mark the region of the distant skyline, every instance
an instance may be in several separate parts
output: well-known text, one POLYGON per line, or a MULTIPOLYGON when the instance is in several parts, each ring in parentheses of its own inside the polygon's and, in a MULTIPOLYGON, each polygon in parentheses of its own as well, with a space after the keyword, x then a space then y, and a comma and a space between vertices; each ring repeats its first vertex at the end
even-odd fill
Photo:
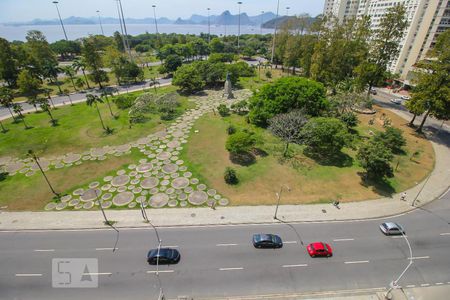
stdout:
MULTIPOLYGON (((122 0, 124 12, 126 18, 142 18, 153 17, 152 5, 157 5, 157 17, 166 17, 172 19, 180 17, 184 19, 189 18, 192 14, 207 15, 207 7, 211 8, 210 15, 217 15, 222 13, 223 11, 228 10, 233 14, 238 14, 238 8, 237 1, 232 0, 122 0)), ((21 22, 30 21, 34 19, 54 19, 58 17, 52 0, 0 0, 0 23, 11 22, 21 22)), ((63 19, 71 16, 84 17, 96 16, 96 10, 100 10, 103 17, 117 17, 116 0, 59 0, 59 8, 63 19)), ((289 15, 307 13, 313 16, 319 15, 323 11, 324 0, 280 0, 280 15, 286 15, 286 7, 290 7, 289 11, 289 15)), ((263 11, 271 11, 276 13, 277 0, 244 0, 240 11, 249 15, 258 15, 263 11)))

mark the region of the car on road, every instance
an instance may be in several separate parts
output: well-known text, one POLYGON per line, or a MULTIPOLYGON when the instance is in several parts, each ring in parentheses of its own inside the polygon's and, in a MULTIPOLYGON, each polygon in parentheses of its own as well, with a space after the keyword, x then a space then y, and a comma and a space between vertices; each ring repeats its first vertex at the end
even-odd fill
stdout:
POLYGON ((400 98, 403 100, 410 100, 411 98, 411 97, 406 95, 402 95, 400 98))
POLYGON ((402 103, 402 99, 398 98, 393 98, 389 101, 395 104, 400 105, 402 103))
POLYGON ((169 248, 160 248, 158 252, 158 249, 151 249, 148 253, 147 257, 147 261, 150 265, 154 265, 158 264, 160 265, 177 264, 180 260, 181 257, 179 251, 175 249, 169 248))
POLYGON ((373 95, 377 95, 377 90, 375 88, 371 88, 370 91, 371 94, 373 95))
POLYGON ((254 234, 252 240, 253 244, 255 248, 281 248, 283 245, 282 239, 277 235, 273 234, 254 234))
POLYGON ((397 223, 393 222, 384 222, 386 223, 382 223, 379 227, 382 232, 386 235, 401 235, 402 233, 404 234, 405 232, 402 226, 397 223))
POLYGON ((322 242, 316 242, 309 244, 307 247, 308 254, 312 257, 330 257, 333 255, 333 251, 330 245, 322 242))

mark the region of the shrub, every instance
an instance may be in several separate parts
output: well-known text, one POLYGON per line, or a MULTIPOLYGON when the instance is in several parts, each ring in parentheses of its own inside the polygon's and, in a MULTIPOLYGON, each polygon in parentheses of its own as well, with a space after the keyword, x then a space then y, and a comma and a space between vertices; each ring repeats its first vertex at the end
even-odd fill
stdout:
POLYGON ((249 152, 254 146, 256 144, 256 140, 253 133, 250 132, 240 131, 229 136, 226 142, 226 149, 233 154, 237 154, 249 152))
POLYGON ((359 122, 358 118, 356 114, 350 111, 349 112, 345 112, 339 116, 339 119, 346 124, 347 128, 352 128, 357 126, 359 122))
POLYGON ((113 99, 113 101, 119 109, 124 110, 129 108, 134 104, 135 98, 134 96, 128 95, 119 95, 113 99))
POLYGON ((172 79, 172 84, 180 87, 181 91, 190 94, 203 89, 205 85, 205 81, 203 80, 201 75, 195 65, 196 64, 191 64, 187 65, 183 65, 177 69, 177 70, 174 74, 173 81, 172 79))
POLYGON ((397 128, 389 127, 388 126, 384 132, 379 132, 374 135, 374 141, 382 143, 394 153, 399 153, 403 152, 402 147, 406 145, 406 141, 401 130, 397 128))
POLYGON ((214 63, 220 62, 224 63, 228 62, 231 63, 235 59, 235 55, 231 53, 213 53, 209 55, 208 60, 209 62, 214 63))
POLYGON ((227 131, 228 135, 232 135, 232 134, 236 133, 237 130, 236 129, 233 125, 229 125, 227 129, 227 131))
POLYGON ((231 109, 237 114, 242 114, 247 108, 248 104, 246 100, 242 100, 238 102, 231 105, 231 109))
POLYGON ((386 176, 393 176, 393 170, 390 164, 393 158, 391 151, 383 143, 376 141, 373 139, 368 143, 364 144, 358 151, 357 158, 361 165, 365 170, 368 178, 376 179, 380 179, 386 176))
POLYGON ((267 70, 265 74, 266 77, 270 79, 271 77, 272 79, 272 72, 269 70, 267 70))
POLYGON ((232 185, 237 184, 239 180, 238 181, 237 175, 235 170, 229 167, 228 166, 225 170, 224 175, 224 179, 226 183, 232 185))
POLYGON ((217 108, 219 114, 223 117, 228 116, 230 113, 230 109, 224 104, 220 104, 217 108))

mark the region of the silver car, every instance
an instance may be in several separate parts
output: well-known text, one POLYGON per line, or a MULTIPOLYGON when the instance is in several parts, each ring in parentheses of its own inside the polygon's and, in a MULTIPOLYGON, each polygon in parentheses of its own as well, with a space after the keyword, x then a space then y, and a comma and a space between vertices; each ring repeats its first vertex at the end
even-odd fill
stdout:
POLYGON ((393 222, 385 222, 387 223, 383 223, 379 226, 381 231, 386 235, 401 235, 402 233, 405 234, 405 232, 402 226, 397 223, 393 222))

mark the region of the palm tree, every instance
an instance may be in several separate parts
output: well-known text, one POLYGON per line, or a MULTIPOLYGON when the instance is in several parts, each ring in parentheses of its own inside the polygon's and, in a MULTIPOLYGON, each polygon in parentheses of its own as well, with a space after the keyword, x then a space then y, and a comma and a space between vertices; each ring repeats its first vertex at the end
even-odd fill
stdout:
POLYGON ((115 117, 115 115, 113 114, 111 106, 109 100, 108 96, 112 96, 112 92, 110 90, 106 89, 102 89, 101 92, 101 97, 104 97, 109 108, 110 113, 112 117, 115 117))
POLYGON ((76 73, 74 69, 74 67, 69 65, 62 68, 63 71, 65 75, 67 75, 69 77, 72 84, 75 90, 76 92, 77 90, 77 88, 74 81, 74 77, 76 73))
POLYGON ((53 116, 51 112, 51 108, 50 106, 47 98, 40 98, 38 99, 40 107, 40 108, 49 115, 50 119, 50 124, 51 122, 52 126, 56 126, 57 124, 57 120, 53 118, 53 116))
POLYGON ((37 106, 39 103, 38 104, 38 99, 35 97, 32 97, 28 98, 26 102, 31 105, 34 106, 36 112, 38 112, 37 106))
POLYGON ((0 121, 0 126, 2 130, 2 133, 6 133, 8 131, 4 126, 1 120, 0 121))
POLYGON ((89 106, 95 105, 96 108, 99 116, 100 122, 101 120, 102 127, 105 131, 107 130, 102 119, 100 111, 98 107, 98 103, 103 103, 103 100, 99 97, 96 95, 91 94, 87 94, 86 97, 86 104, 89 106))
POLYGON ((160 82, 156 79, 158 78, 152 77, 154 78, 150 78, 150 80, 149 85, 154 87, 155 92, 157 95, 157 90, 156 85, 160 86, 160 82))
POLYGON ((85 72, 86 66, 86 65, 83 60, 79 58, 75 59, 72 65, 73 69, 78 72, 80 70, 81 70, 85 79, 88 89, 90 89, 89 82, 85 72))
POLYGON ((61 91, 60 83, 58 80, 58 74, 62 72, 62 70, 57 64, 49 63, 48 63, 43 65, 43 69, 44 77, 48 79, 50 82, 51 83, 55 83, 57 86, 60 94, 62 94, 62 89, 61 91))
POLYGON ((74 105, 71 98, 70 93, 71 92, 67 89, 64 89, 63 94, 64 95, 68 97, 69 99, 69 101, 72 107, 74 105))
POLYGON ((0 104, 8 109, 12 117, 14 122, 16 122, 17 121, 11 109, 13 102, 14 97, 12 93, 11 89, 4 87, 3 86, 0 90, 0 104))
POLYGON ((51 97, 51 93, 53 90, 48 88, 44 88, 42 91, 45 93, 48 99, 52 105, 53 109, 57 109, 56 108, 51 97))
POLYGON ((16 113, 22 121, 24 125, 25 129, 29 129, 30 127, 26 124, 25 120, 25 116, 22 113, 23 109, 21 105, 17 103, 14 103, 12 106, 14 113, 16 113))

